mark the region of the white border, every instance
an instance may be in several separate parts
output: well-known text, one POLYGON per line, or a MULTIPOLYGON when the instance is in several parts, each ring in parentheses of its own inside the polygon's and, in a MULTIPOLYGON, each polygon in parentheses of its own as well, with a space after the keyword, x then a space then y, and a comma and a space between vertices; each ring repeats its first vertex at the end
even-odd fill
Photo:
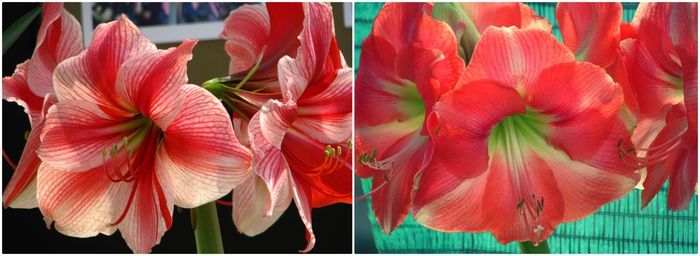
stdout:
MULTIPOLYGON (((188 24, 165 25, 143 26, 138 29, 155 44, 164 43, 171 43, 180 42, 186 39, 209 40, 215 40, 219 39, 219 33, 224 30, 224 21, 214 21, 212 22, 203 22, 188 24)), ((93 2, 83 2, 81 5, 81 15, 84 41, 85 45, 89 45, 93 34, 92 6, 93 2)))

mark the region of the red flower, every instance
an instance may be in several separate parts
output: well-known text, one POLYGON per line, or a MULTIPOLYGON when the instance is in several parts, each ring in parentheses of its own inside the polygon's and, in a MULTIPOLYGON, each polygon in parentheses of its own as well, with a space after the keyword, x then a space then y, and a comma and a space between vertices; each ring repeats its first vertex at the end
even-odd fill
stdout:
POLYGON ((531 241, 535 244, 548 238, 560 223, 579 220, 595 212, 600 206, 626 195, 638 181, 638 175, 618 158, 616 147, 618 140, 627 134, 618 116, 623 100, 622 90, 602 69, 589 63, 575 62, 574 55, 546 31, 496 27, 487 29, 475 50, 472 59, 456 89, 440 97, 428 119, 428 128, 436 148, 431 163, 434 168, 423 171, 415 196, 413 213, 418 222, 436 230, 470 232, 489 231, 503 244, 513 241, 531 241))
POLYGON ((632 24, 638 32, 637 38, 623 41, 622 48, 627 60, 627 68, 635 99, 639 105, 638 113, 640 120, 634 131, 633 141, 636 149, 621 148, 621 152, 637 157, 637 166, 646 168, 646 176, 642 198, 645 207, 655 196, 667 178, 670 182, 667 204, 669 209, 676 210, 685 209, 692 198, 697 184, 697 22, 697 3, 642 3, 638 8, 632 24))
MULTIPOLYGON (((286 45, 299 45, 294 54, 281 57, 276 67, 281 97, 268 99, 251 119, 247 127, 251 148, 255 158, 254 168, 255 174, 248 177, 245 183, 235 189, 233 195, 233 219, 239 231, 248 235, 257 235, 271 226, 294 200, 307 232, 308 245, 301 252, 310 252, 316 241, 312 228, 311 209, 337 203, 350 203, 352 195, 352 177, 349 144, 352 128, 352 69, 347 66, 338 48, 333 31, 333 17, 330 5, 321 3, 294 4, 292 11, 299 7, 303 12, 303 28, 297 32, 298 38, 295 42, 273 42, 286 45)), ((239 28, 259 35, 258 27, 265 19, 245 24, 246 28, 239 28)), ((270 24, 286 24, 284 20, 274 20, 271 10, 284 7, 272 3, 267 5, 270 15, 270 24)), ((245 122, 234 120, 238 128, 245 127, 245 122)))
POLYGON ((416 174, 425 164, 424 155, 430 154, 430 138, 425 127, 425 118, 432 110, 435 103, 440 96, 453 88, 463 71, 464 63, 458 54, 455 35, 448 25, 431 17, 432 8, 431 4, 420 4, 386 3, 376 18, 371 33, 363 43, 356 86, 356 117, 355 122, 357 151, 359 156, 359 163, 355 166, 360 177, 373 177, 372 207, 384 232, 389 233, 398 227, 408 213, 413 182, 416 174))
POLYGON ((36 197, 36 173, 41 161, 35 154, 40 142, 39 137, 44 125, 44 116, 49 107, 55 102, 54 89, 51 77, 57 64, 66 59, 79 53, 83 46, 80 25, 74 17, 64 9, 62 3, 43 3, 42 21, 37 38, 37 44, 31 59, 18 65, 12 77, 3 77, 3 98, 21 105, 29 116, 32 129, 29 135, 19 163, 3 194, 3 206, 17 208, 33 208, 39 206, 36 197))
POLYGON ((44 163, 39 167, 37 181, 37 197, 41 211, 46 218, 55 222, 55 228, 61 233, 76 237, 87 237, 114 233, 118 228, 132 251, 141 253, 149 252, 172 223, 173 204, 187 208, 196 207, 224 196, 247 175, 251 162, 250 152, 238 144, 226 111, 217 99, 205 90, 195 85, 187 85, 186 65, 197 41, 187 40, 175 49, 159 50, 124 15, 118 20, 98 26, 90 46, 79 54, 62 62, 56 67, 53 79, 58 102, 49 109, 41 136, 42 141, 37 152, 44 163))

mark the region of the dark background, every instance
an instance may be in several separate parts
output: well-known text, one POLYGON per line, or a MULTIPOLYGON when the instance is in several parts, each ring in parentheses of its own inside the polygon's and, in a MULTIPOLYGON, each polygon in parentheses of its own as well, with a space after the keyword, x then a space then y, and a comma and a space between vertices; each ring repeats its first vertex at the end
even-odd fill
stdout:
MULTIPOLYGON (((54 230, 48 230, 38 208, 32 209, 13 209, 9 208, 2 211, 2 253, 94 253, 98 252, 119 253, 131 253, 118 231, 111 236, 100 235, 90 238, 74 238, 63 235, 54 230)), ((225 252, 265 253, 296 252, 306 246, 305 230, 294 203, 290 207, 280 219, 264 233, 252 238, 238 233, 233 224, 231 214, 231 206, 218 206, 220 223, 225 252)), ((351 253, 351 204, 336 204, 313 210, 313 225, 317 241, 312 253, 351 253)), ((14 162, 18 162, 25 143, 24 136, 25 132, 30 130, 28 118, 19 105, 2 100, 2 147, 14 162)), ((172 228, 164 234, 159 245, 153 248, 153 253, 196 253, 196 248, 193 231, 190 222, 189 210, 174 211, 172 228)), ((31 57, 41 19, 37 18, 2 58, 3 70, 3 77, 12 75, 16 65, 31 57)), ((37 4, 23 4, 3 3, 3 31, 20 17, 34 8, 37 4)), ((13 172, 11 167, 3 160, 3 189, 6 186, 13 172)))

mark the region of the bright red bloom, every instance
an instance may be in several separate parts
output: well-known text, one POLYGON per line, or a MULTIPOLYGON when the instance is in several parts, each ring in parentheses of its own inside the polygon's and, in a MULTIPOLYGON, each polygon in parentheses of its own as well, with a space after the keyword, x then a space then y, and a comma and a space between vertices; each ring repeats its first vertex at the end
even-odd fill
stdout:
POLYGON ((77 237, 88 237, 100 234, 113 234, 118 228, 130 248, 136 252, 149 252, 172 223, 173 204, 186 208, 196 207, 224 196, 247 175, 252 159, 249 151, 238 144, 226 111, 217 99, 207 91, 195 85, 187 85, 186 65, 197 41, 187 40, 175 49, 159 50, 123 15, 119 20, 99 25, 89 47, 76 56, 63 61, 56 67, 53 79, 58 102, 48 110, 38 153, 44 163, 39 167, 37 182, 37 197, 40 209, 46 218, 55 222, 55 229, 64 234, 77 237))
MULTIPOLYGON (((303 11, 303 29, 297 32, 298 39, 292 39, 299 45, 294 55, 281 57, 276 65, 281 97, 267 100, 262 107, 251 119, 247 129, 251 146, 255 159, 254 170, 256 175, 249 176, 246 182, 234 190, 233 207, 233 217, 239 231, 249 235, 259 234, 272 225, 294 200, 307 230, 308 245, 301 252, 309 252, 317 241, 312 228, 311 209, 340 202, 351 203, 352 176, 349 143, 352 126, 352 69, 347 66, 338 48, 333 31, 333 17, 330 5, 319 3, 305 3, 292 5, 292 10, 299 8, 303 11)), ((255 34, 261 21, 251 22, 241 29, 255 34)), ((273 11, 285 6, 271 3, 266 6, 270 12, 270 24, 274 24, 273 11)), ((249 11, 263 9, 252 6, 249 11)), ((278 44, 289 45, 284 42, 274 42, 278 44)))
POLYGON ((621 148, 621 152, 632 155, 636 153, 638 167, 646 167, 647 176, 643 183, 645 190, 641 193, 644 207, 652 200, 666 180, 670 181, 667 204, 668 208, 674 210, 685 209, 692 198, 697 184, 697 7, 697 3, 642 3, 638 8, 632 23, 638 33, 637 38, 623 41, 622 48, 627 60, 627 68, 635 99, 638 103, 640 120, 634 131, 633 141, 636 149, 621 148))
POLYGON ((74 17, 64 9, 62 3, 43 3, 42 21, 37 38, 37 44, 34 52, 30 60, 18 65, 12 77, 3 77, 3 98, 21 105, 29 116, 32 129, 29 135, 16 170, 4 191, 3 198, 3 206, 17 208, 33 208, 38 206, 36 198, 36 172, 41 162, 35 152, 39 145, 39 137, 44 125, 44 115, 48 109, 55 101, 53 84, 51 78, 56 65, 65 59, 75 55, 83 48, 80 25, 74 17))
POLYGON ((425 170, 421 175, 415 196, 413 213, 418 222, 436 230, 468 232, 489 231, 503 244, 513 241, 530 241, 536 244, 548 238, 560 223, 579 220, 595 212, 600 206, 626 195, 638 181, 638 175, 618 158, 616 145, 627 133, 618 115, 623 102, 622 90, 601 68, 593 64, 576 62, 573 54, 556 40, 552 34, 538 29, 488 28, 475 49, 472 59, 456 89, 440 97, 428 119, 428 128, 436 149, 430 163, 434 168, 425 170))
POLYGON ((432 5, 413 3, 386 3, 374 21, 371 33, 363 43, 359 70, 356 85, 356 114, 355 124, 357 151, 359 162, 356 166, 357 174, 362 177, 373 177, 372 204, 376 217, 384 232, 389 233, 401 224, 408 212, 415 174, 425 165, 423 156, 430 153, 430 139, 424 125, 427 113, 431 112, 434 104, 441 95, 452 89, 464 71, 464 61, 459 57, 457 41, 453 32, 447 24, 431 17, 432 5))

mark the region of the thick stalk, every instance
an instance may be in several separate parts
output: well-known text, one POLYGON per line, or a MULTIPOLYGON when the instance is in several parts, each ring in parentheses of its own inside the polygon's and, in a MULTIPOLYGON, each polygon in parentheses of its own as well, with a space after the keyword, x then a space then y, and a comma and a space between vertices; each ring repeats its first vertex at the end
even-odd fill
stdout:
POLYGON ((546 241, 542 241, 536 246, 529 241, 521 242, 519 243, 520 247, 522 253, 529 254, 548 254, 550 253, 547 241, 545 240, 546 241))
POLYGON ((209 202, 209 203, 195 208, 191 210, 191 219, 195 235, 196 244, 198 253, 224 253, 219 223, 217 210, 215 202, 209 202))

